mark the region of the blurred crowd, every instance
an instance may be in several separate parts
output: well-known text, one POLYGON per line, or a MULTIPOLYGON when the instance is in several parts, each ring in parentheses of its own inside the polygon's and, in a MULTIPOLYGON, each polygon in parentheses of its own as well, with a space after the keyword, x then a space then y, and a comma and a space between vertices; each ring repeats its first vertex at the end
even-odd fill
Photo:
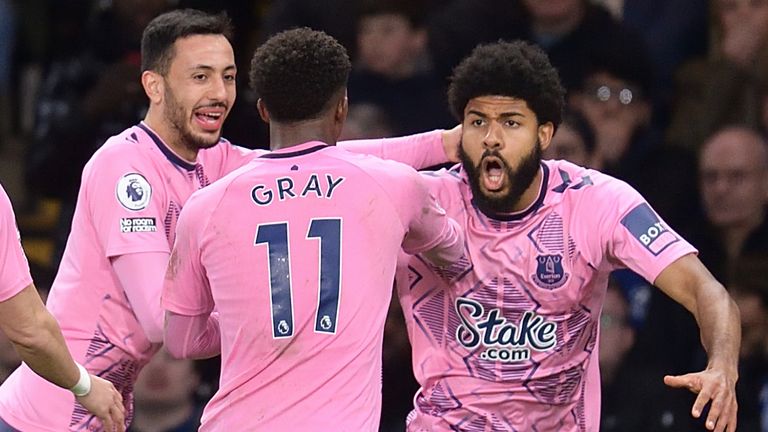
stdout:
MULTIPOLYGON (((350 111, 342 139, 392 136, 455 126, 444 95, 451 70, 476 44, 504 39, 525 39, 539 44, 548 53, 568 91, 568 111, 544 157, 564 159, 614 175, 636 187, 666 221, 698 249, 701 260, 724 283, 740 306, 743 331, 739 385, 739 430, 768 432, 768 220, 768 0, 153 0, 0 0, 0 160, 0 177, 16 205, 23 240, 38 288, 49 287, 68 231, 83 165, 104 140, 143 119, 148 103, 140 85, 139 35, 149 20, 166 9, 187 7, 228 13, 237 29, 234 45, 240 72, 237 101, 223 131, 226 139, 248 148, 267 148, 267 130, 255 110, 256 95, 247 87, 248 60, 259 43, 280 30, 302 25, 325 31, 346 45, 354 64, 349 84, 350 111)), ((637 275, 622 270, 613 276, 602 314, 599 357, 603 383, 602 431, 672 431, 705 430, 690 418, 691 394, 663 387, 663 376, 703 369, 705 360, 692 316, 637 275)), ((218 364, 176 360, 161 353, 145 368, 137 385, 133 432, 195 431, 202 406, 216 387, 218 364)), ((417 387, 411 373, 410 351, 401 313, 395 299, 387 324, 384 354, 382 431, 401 431, 417 387)), ((0 340, 0 381, 18 364, 18 358, 5 340, 0 340)))

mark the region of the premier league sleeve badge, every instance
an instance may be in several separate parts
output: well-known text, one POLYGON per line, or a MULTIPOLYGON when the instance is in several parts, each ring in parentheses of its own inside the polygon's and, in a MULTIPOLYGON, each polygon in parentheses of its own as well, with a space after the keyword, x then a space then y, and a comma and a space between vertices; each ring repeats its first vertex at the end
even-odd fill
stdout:
POLYGON ((129 173, 122 176, 119 180, 116 187, 116 196, 121 205, 127 209, 134 211, 138 211, 146 208, 150 200, 152 190, 150 185, 146 178, 140 174, 136 173, 129 173))

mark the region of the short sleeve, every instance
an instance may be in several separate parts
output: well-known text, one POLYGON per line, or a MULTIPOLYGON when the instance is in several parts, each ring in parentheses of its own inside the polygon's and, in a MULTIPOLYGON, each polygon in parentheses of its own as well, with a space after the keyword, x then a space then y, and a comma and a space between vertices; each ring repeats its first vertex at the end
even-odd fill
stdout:
POLYGON ((148 159, 141 158, 139 153, 126 158, 123 151, 122 155, 113 153, 104 154, 91 161, 83 176, 78 206, 86 206, 91 216, 98 241, 102 246, 107 257, 112 257, 130 253, 151 252, 170 252, 169 236, 165 228, 165 218, 173 219, 171 212, 178 212, 181 208, 181 203, 173 203, 169 200, 162 174, 148 159))
POLYGON ((601 193, 592 202, 591 206, 601 218, 598 222, 603 233, 601 237, 606 258, 619 267, 625 266, 652 282, 669 265, 686 254, 697 253, 696 249, 671 228, 653 209, 649 204, 635 189, 623 182, 611 178, 608 183, 600 188, 601 193))

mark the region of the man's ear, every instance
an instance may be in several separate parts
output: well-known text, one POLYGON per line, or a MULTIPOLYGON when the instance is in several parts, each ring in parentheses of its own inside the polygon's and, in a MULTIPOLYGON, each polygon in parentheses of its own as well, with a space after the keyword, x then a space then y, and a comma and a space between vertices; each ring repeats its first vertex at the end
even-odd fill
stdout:
POLYGON ((144 71, 141 76, 141 82, 145 92, 149 99, 151 104, 158 104, 162 102, 164 94, 164 90, 165 83, 163 77, 159 74, 153 71, 144 71))
POLYGON ((343 124, 345 122, 348 112, 348 98, 345 90, 344 95, 337 104, 335 112, 335 120, 339 123, 343 124))
POLYGON ((555 130, 553 122, 546 122, 546 123, 539 125, 537 132, 539 141, 541 146, 541 150, 543 151, 547 149, 551 143, 552 138, 555 130))
POLYGON ((257 110, 259 114, 261 119, 266 123, 270 123, 270 118, 269 113, 262 99, 260 97, 257 101, 257 110))

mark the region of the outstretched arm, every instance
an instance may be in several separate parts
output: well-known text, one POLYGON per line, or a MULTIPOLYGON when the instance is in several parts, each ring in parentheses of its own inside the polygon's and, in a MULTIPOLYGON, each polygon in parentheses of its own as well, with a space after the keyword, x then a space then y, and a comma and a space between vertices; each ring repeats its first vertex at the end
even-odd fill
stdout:
POLYGON ((34 285, 29 285, 16 295, 0 303, 0 328, 6 334, 25 363, 36 373, 57 386, 72 390, 76 395, 83 406, 102 420, 107 431, 113 430, 124 431, 124 409, 121 396, 110 382, 88 374, 74 362, 66 346, 59 326, 55 319, 44 306, 34 285))
POLYGON ((346 141, 337 144, 341 147, 352 152, 372 155, 384 159, 398 161, 419 170, 448 162, 457 162, 459 144, 461 137, 461 125, 449 130, 439 130, 408 136, 393 138, 346 141))
POLYGON ((700 328, 702 343, 708 355, 708 363, 705 371, 678 376, 667 376, 663 379, 668 386, 686 388, 698 394, 692 409, 692 415, 697 418, 701 415, 705 405, 711 401, 711 405, 706 422, 707 429, 719 432, 736 430, 737 414, 737 403, 735 393, 735 387, 738 376, 738 358, 741 336, 740 320, 738 308, 725 289, 711 274, 694 254, 689 254, 672 263, 653 282, 668 295, 689 310, 695 317, 700 328))

